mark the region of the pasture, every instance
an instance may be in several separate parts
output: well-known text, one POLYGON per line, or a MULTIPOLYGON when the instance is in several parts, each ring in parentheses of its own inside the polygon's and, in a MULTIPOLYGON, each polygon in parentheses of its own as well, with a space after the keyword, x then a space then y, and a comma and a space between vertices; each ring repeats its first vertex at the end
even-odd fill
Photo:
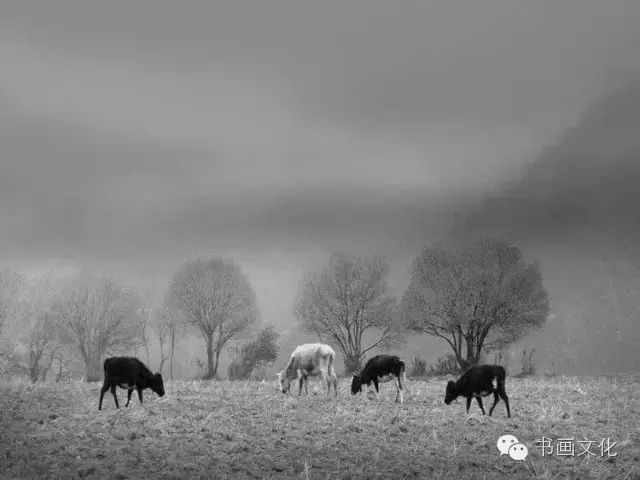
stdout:
MULTIPOLYGON (((482 416, 475 400, 467 416, 463 399, 447 407, 443 402, 446 379, 422 381, 410 379, 404 405, 394 403, 395 387, 383 383, 380 396, 370 401, 364 394, 353 398, 348 391, 350 379, 340 378, 338 398, 326 397, 318 381, 311 379, 309 396, 282 395, 270 382, 165 382, 166 396, 161 399, 147 389, 142 407, 135 395, 130 406, 125 409, 126 391, 117 390, 122 409, 116 411, 111 394, 106 394, 102 411, 97 411, 100 383, 18 384, 0 386, 0 477, 5 478, 41 478, 186 479, 209 478, 408 479, 412 478, 455 479, 511 478, 640 479, 640 379, 632 377, 594 378, 538 378, 516 379, 507 377, 506 389, 511 401, 512 418, 507 420, 504 404, 500 401, 492 417, 482 416), (576 443, 574 456, 548 455, 543 456, 535 443, 543 437, 594 441, 589 454, 577 455, 584 448, 576 443), (525 461, 517 461, 499 453, 495 443, 502 434, 514 434, 530 451, 525 461), (601 455, 599 444, 604 437, 615 443, 610 453, 618 456, 601 455)), ((492 399, 484 400, 487 411, 492 399)))

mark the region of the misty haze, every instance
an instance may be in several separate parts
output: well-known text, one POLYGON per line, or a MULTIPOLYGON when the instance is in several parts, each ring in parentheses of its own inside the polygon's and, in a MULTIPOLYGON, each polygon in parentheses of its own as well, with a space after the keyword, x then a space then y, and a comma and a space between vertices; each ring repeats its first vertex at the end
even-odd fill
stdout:
POLYGON ((431 2, 244 0, 222 2, 10 0, 0 4, 0 431, 0 478, 640 478, 640 177, 640 2, 502 0, 431 2), (538 443, 543 438, 594 441, 593 455, 563 455, 538 443), (521 458, 495 445, 502 434, 514 435, 529 451, 521 458), (615 442, 616 457, 600 443, 615 442))

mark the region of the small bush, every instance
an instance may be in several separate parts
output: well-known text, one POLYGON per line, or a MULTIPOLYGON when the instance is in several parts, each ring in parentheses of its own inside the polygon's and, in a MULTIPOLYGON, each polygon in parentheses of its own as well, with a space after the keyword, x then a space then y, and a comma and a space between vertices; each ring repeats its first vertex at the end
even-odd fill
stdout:
POLYGON ((500 350, 501 351, 494 352, 493 360, 492 364, 503 366, 508 373, 509 370, 509 360, 508 355, 504 353, 500 350))
POLYGON ((427 375, 427 364, 425 360, 418 357, 414 357, 412 363, 410 374, 411 377, 423 377, 427 375))
POLYGON ((535 366, 533 360, 533 356, 535 352, 534 347, 527 353, 527 349, 523 349, 522 358, 522 372, 517 376, 520 377, 532 376, 536 374, 535 366))
POLYGON ((460 373, 460 367, 454 354, 448 354, 443 357, 438 358, 435 365, 432 365, 427 372, 427 376, 434 376, 457 375, 460 373))
POLYGON ((266 364, 276 360, 278 353, 278 349, 277 342, 279 335, 272 326, 265 328, 260 332, 255 340, 243 346, 240 351, 240 355, 232 361, 228 368, 228 378, 231 380, 243 380, 251 378, 254 370, 261 367, 264 371, 266 364))

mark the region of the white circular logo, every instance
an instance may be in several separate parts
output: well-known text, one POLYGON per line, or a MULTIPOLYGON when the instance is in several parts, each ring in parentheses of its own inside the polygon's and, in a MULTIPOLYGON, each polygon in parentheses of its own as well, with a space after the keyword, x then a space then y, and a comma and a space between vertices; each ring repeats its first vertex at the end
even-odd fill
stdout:
POLYGON ((501 455, 505 455, 509 453, 509 450, 512 445, 519 443, 518 439, 512 435, 502 435, 498 440, 496 445, 501 455))

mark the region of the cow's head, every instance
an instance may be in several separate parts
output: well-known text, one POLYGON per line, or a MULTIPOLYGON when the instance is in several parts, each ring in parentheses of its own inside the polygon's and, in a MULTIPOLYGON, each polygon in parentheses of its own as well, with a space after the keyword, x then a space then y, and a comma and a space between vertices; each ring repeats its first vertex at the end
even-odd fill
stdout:
POLYGON ((160 373, 156 373, 152 378, 151 384, 151 388, 155 393, 161 397, 163 397, 165 393, 162 377, 160 373))
POLYGON ((290 380, 287 375, 285 371, 283 371, 276 374, 276 378, 279 390, 286 394, 288 391, 290 387, 290 380))
POLYGON ((361 379, 359 375, 354 375, 352 381, 351 387, 351 391, 352 395, 354 395, 362 391, 362 384, 361 379))
POLYGON ((446 405, 448 405, 458 397, 458 395, 456 387, 456 383, 453 381, 449 381, 447 384, 446 390, 445 399, 444 401, 446 405))

